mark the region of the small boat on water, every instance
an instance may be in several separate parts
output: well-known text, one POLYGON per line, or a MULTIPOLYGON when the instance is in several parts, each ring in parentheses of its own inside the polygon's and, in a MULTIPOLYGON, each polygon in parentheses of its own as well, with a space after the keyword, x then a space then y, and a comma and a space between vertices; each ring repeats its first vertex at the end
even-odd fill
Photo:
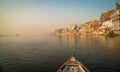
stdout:
POLYGON ((68 57, 68 60, 59 68, 57 72, 90 72, 82 63, 81 64, 73 54, 69 59, 68 57))

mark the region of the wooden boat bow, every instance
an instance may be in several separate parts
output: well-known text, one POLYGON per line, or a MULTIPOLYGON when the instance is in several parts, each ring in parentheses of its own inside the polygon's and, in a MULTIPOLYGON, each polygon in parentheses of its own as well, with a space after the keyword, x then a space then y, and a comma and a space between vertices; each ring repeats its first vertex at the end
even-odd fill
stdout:
POLYGON ((83 64, 79 62, 75 55, 72 55, 72 56, 68 58, 66 62, 56 71, 58 72, 90 72, 83 64))

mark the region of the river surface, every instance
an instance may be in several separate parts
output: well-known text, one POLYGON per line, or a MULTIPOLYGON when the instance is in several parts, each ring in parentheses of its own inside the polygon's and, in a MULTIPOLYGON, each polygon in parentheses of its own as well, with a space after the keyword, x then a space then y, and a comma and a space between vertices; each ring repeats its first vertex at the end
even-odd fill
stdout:
POLYGON ((75 54, 79 60, 81 62, 92 72, 120 72, 120 38, 119 36, 113 37, 87 36, 51 36, 46 35, 42 36, 29 36, 7 37, 0 37, 0 72, 56 72, 56 71, 67 59, 69 57, 73 54, 75 54))

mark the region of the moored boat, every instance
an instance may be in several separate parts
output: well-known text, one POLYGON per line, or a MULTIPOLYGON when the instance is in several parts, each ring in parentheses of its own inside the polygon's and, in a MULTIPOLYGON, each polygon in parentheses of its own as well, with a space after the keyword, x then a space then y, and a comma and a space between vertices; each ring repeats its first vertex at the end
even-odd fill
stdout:
POLYGON ((56 71, 59 72, 90 72, 82 63, 81 64, 73 54, 69 59, 68 57, 68 60, 56 71))

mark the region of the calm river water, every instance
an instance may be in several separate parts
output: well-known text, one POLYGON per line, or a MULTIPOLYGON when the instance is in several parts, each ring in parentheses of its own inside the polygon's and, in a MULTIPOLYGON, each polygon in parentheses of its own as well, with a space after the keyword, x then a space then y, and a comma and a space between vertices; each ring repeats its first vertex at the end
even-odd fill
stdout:
POLYGON ((75 54, 82 63, 92 72, 120 72, 120 37, 106 37, 88 36, 82 36, 78 37, 72 36, 50 36, 46 35, 48 36, 30 36, 6 37, 0 37, 0 72, 56 72, 56 71, 67 59, 69 57, 73 54, 75 54))

